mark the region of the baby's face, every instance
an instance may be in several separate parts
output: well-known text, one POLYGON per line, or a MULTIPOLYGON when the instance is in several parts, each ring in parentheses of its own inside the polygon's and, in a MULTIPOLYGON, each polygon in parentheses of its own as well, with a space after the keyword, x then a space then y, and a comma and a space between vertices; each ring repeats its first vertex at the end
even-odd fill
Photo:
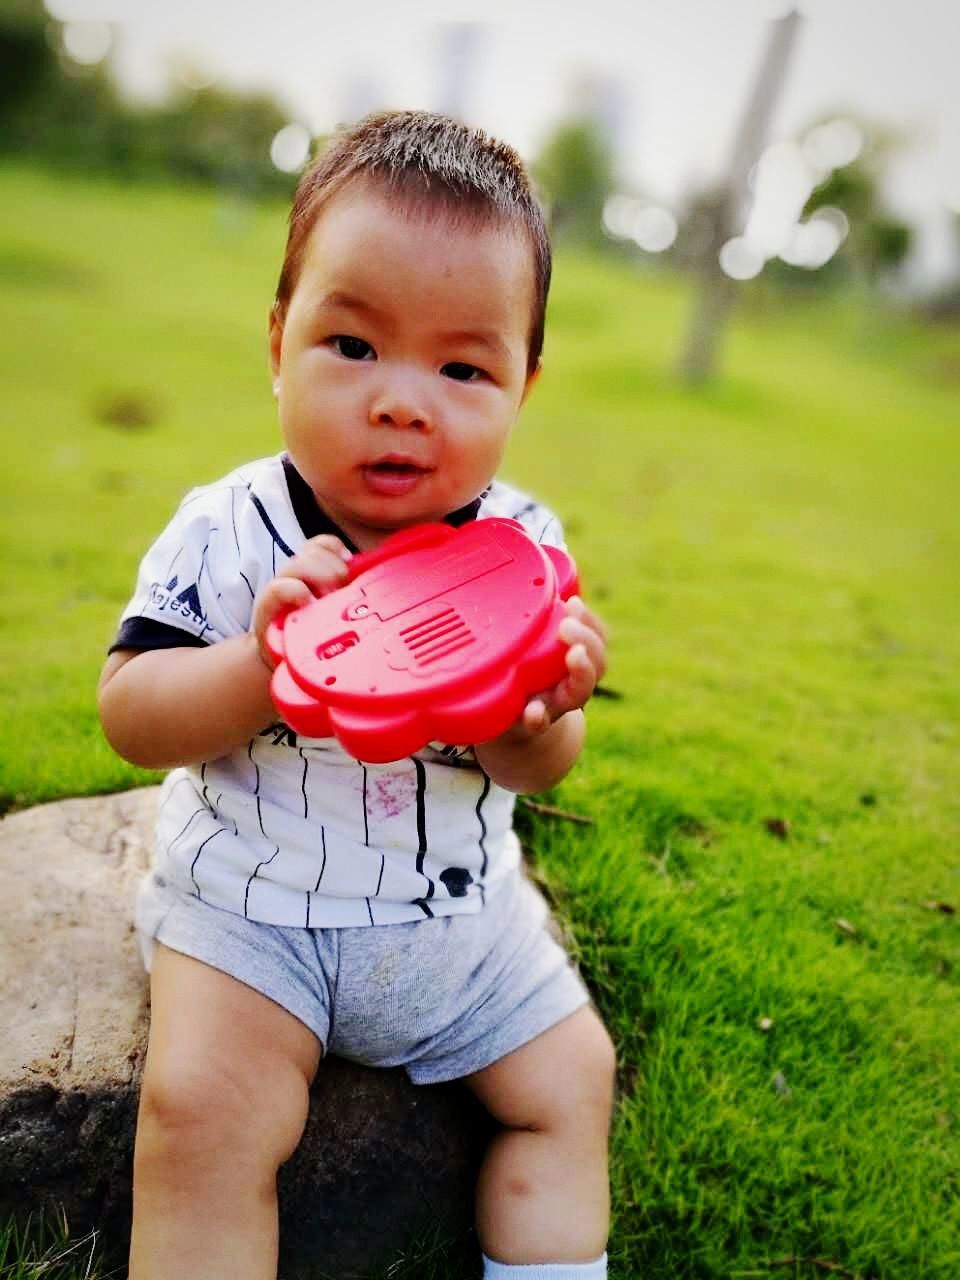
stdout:
POLYGON ((376 545, 388 532, 422 521, 439 519, 474 499, 495 475, 511 428, 533 379, 527 372, 527 348, 533 301, 533 254, 523 234, 508 227, 453 227, 443 215, 407 215, 373 185, 346 188, 326 205, 310 235, 298 281, 284 316, 271 319, 271 353, 282 433, 290 456, 326 512, 362 547, 376 545))

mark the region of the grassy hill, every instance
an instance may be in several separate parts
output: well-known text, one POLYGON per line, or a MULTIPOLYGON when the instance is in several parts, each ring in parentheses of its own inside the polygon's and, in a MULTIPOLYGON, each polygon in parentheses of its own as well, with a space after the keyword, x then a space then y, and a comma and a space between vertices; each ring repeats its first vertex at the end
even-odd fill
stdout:
MULTIPOLYGON (((551 800, 594 820, 577 826, 523 811, 523 830, 621 1050, 622 1088, 615 1143, 612 1276, 736 1277, 854 1275, 885 1280, 946 1280, 960 1269, 960 1025, 956 915, 960 899, 960 696, 959 333, 926 330, 853 301, 797 301, 786 310, 756 291, 729 334, 723 379, 702 392, 683 390, 672 376, 691 303, 685 285, 596 258, 559 257, 544 374, 511 445, 505 474, 561 511, 587 592, 612 627, 610 685, 622 697, 594 702, 587 756, 551 800)), ((282 207, 248 208, 213 195, 75 181, 0 168, 0 303, 5 444, 0 679, 7 732, 0 750, 0 797, 5 807, 129 786, 148 777, 114 758, 99 734, 92 691, 140 555, 188 486, 280 447, 266 369, 265 325, 285 232, 282 207)))

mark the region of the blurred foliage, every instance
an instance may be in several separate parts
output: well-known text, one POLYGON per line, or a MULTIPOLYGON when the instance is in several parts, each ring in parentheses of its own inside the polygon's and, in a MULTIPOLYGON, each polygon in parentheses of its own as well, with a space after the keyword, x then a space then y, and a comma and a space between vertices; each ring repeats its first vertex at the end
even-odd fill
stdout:
POLYGON ((615 186, 612 151, 598 124, 589 117, 562 122, 548 138, 534 166, 534 173, 548 207, 552 232, 555 238, 591 244, 603 243, 602 214, 604 202, 615 186))
MULTIPOLYGON (((818 209, 837 208, 845 214, 849 224, 849 234, 831 259, 815 270, 790 265, 776 257, 767 262, 763 272, 764 282, 814 289, 855 284, 872 287, 894 275, 905 262, 913 246, 914 230, 908 223, 892 215, 886 206, 883 191, 886 173, 892 154, 904 140, 863 120, 856 121, 867 143, 855 161, 833 170, 811 194, 802 211, 800 220, 807 221, 818 209)), ((695 267, 706 253, 719 251, 716 232, 727 194, 721 185, 696 192, 688 201, 676 242, 669 255, 671 262, 685 268, 695 267)), ((831 119, 829 115, 809 126, 831 119)))
POLYGON ((884 178, 892 155, 904 139, 861 119, 858 123, 866 141, 863 151, 853 162, 831 171, 827 178, 813 191, 802 212, 805 221, 819 209, 839 208, 849 221, 849 234, 832 259, 816 271, 790 267, 778 260, 772 264, 781 275, 825 285, 851 281, 872 286, 894 274, 904 263, 913 245, 914 229, 887 209, 883 193, 884 178))
POLYGON ((32 20, 27 4, 19 4, 5 10, 0 20, 0 119, 5 120, 17 104, 35 95, 42 86, 53 60, 43 24, 32 20))
POLYGON ((288 121, 287 113, 268 95, 243 95, 216 88, 183 93, 161 107, 139 107, 124 103, 104 69, 78 67, 61 56, 57 48, 58 26, 48 21, 40 7, 25 0, 17 0, 0 14, 0 150, 46 161, 57 168, 109 173, 128 178, 158 177, 209 182, 245 192, 289 192, 293 179, 274 168, 269 155, 271 139, 288 121))
POLYGON ((882 274, 899 268, 909 252, 912 242, 912 229, 907 223, 894 217, 885 210, 880 192, 881 173, 878 165, 867 156, 832 172, 825 182, 814 191, 804 210, 804 218, 825 207, 840 208, 848 217, 850 228, 846 241, 827 267, 834 266, 834 276, 846 267, 874 282, 882 274))

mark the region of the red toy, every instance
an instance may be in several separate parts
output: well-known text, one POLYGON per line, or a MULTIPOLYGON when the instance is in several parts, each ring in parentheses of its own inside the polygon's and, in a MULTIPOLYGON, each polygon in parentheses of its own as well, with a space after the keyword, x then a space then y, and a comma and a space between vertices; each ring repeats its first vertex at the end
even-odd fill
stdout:
POLYGON ((434 739, 458 746, 487 741, 515 723, 530 696, 553 686, 565 676, 565 646, 556 636, 566 600, 578 590, 576 567, 566 552, 534 544, 517 521, 492 517, 456 529, 444 524, 425 524, 394 534, 375 550, 352 557, 347 585, 277 618, 268 628, 267 645, 277 664, 271 683, 271 696, 287 724, 308 738, 334 735, 352 756, 374 764, 410 755, 434 739))

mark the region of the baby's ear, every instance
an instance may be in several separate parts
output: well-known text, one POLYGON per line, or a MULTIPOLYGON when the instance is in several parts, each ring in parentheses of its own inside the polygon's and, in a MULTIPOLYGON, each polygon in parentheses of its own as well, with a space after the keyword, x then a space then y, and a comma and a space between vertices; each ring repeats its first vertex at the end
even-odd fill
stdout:
POLYGON ((274 391, 277 391, 276 380, 280 371, 281 351, 285 317, 284 307, 276 300, 270 310, 268 321, 268 333, 270 366, 274 379, 274 391))

